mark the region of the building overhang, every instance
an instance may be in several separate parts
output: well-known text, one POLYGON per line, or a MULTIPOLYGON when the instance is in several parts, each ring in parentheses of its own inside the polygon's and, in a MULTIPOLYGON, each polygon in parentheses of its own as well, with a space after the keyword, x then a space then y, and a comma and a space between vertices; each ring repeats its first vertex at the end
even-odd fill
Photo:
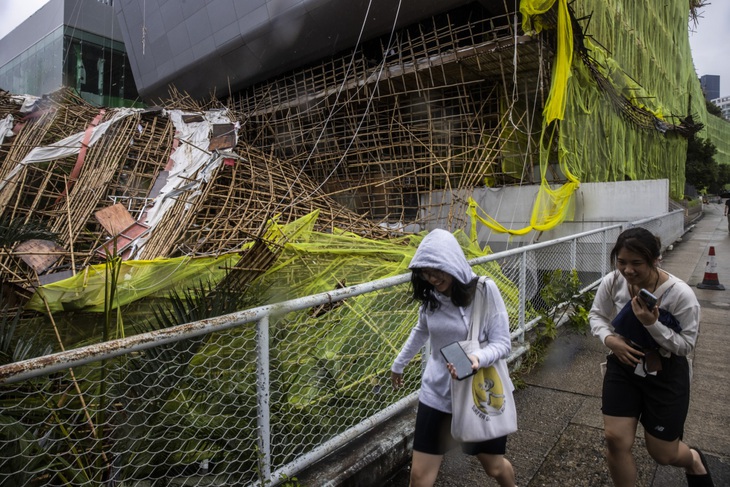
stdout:
POLYGON ((139 93, 144 99, 151 100, 167 97, 170 85, 199 99, 212 95, 223 96, 272 77, 347 50, 361 42, 381 36, 434 15, 471 3, 476 3, 496 14, 505 10, 502 0, 408 0, 400 3, 389 0, 251 0, 242 3, 231 0, 217 0, 205 2, 166 2, 162 0, 118 0, 115 7, 139 93))

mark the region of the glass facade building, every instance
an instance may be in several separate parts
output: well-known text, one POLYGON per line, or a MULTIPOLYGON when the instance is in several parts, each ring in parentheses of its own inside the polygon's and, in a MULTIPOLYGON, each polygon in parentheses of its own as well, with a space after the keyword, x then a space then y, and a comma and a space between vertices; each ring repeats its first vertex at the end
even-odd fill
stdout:
MULTIPOLYGON (((3 49, 15 49, 19 53, 0 66, 0 88, 16 94, 26 94, 38 96, 52 92, 64 86, 75 88, 79 95, 92 104, 111 107, 139 105, 136 87, 123 42, 85 30, 64 20, 61 24, 27 47, 23 43, 20 34, 3 41, 3 49)), ((111 2, 95 2, 89 2, 98 5, 113 16, 111 2)), ((37 32, 30 20, 18 27, 37 32)))
POLYGON ((64 28, 61 26, 42 38, 35 44, 18 55, 9 62, 0 68, 0 87, 12 93, 21 94, 29 94, 38 96, 55 90, 61 87, 63 83, 64 28))
POLYGON ((730 120, 730 96, 726 96, 711 100, 711 102, 720 108, 722 112, 722 117, 727 120, 730 120))
MULTIPOLYGON (((86 32, 74 31, 72 36, 67 32, 63 40, 65 57, 63 65, 63 85, 75 88, 84 99, 98 105, 111 107, 128 105, 129 101, 138 99, 137 93, 123 43, 115 41, 86 32)), ((67 25, 66 30, 71 30, 67 25)))

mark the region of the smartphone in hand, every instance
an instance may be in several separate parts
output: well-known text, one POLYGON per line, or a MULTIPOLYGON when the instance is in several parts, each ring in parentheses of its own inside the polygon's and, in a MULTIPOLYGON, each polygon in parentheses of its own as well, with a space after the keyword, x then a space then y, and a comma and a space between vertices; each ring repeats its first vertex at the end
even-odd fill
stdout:
POLYGON ((649 310, 653 310, 657 303, 657 298, 651 293, 647 290, 642 288, 638 294, 641 299, 646 305, 649 310))
POLYGON ((455 367, 458 380, 462 380, 476 373, 476 369, 472 369, 472 363, 464 350, 458 342, 454 342, 440 349, 440 351, 447 363, 451 363, 455 367))

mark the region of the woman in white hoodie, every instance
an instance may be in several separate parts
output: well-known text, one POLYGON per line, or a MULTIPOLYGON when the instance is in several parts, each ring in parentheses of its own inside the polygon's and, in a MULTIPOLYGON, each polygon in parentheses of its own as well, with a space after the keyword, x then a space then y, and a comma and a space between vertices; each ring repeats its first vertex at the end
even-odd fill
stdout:
MULTIPOLYGON (((450 433, 452 405, 451 400, 451 374, 443 357, 438 351, 447 344, 467 339, 472 302, 477 299, 486 299, 487 318, 480 328, 479 341, 489 343, 469 357, 473 368, 487 367, 499 360, 508 356, 511 350, 511 344, 507 312, 499 290, 493 280, 487 280, 482 292, 477 293, 477 276, 472 271, 456 238, 448 231, 437 229, 429 233, 419 246, 410 264, 413 298, 421 302, 418 321, 391 368, 392 383, 395 388, 403 386, 403 369, 430 339, 431 351, 422 379, 415 429, 410 481, 411 487, 432 486, 435 482, 444 454, 457 444, 450 433)), ((477 457, 487 474, 498 482, 500 486, 515 486, 515 475, 511 463, 504 457, 507 436, 479 443, 462 443, 463 452, 477 457)), ((505 387, 513 387, 511 383, 505 387)))

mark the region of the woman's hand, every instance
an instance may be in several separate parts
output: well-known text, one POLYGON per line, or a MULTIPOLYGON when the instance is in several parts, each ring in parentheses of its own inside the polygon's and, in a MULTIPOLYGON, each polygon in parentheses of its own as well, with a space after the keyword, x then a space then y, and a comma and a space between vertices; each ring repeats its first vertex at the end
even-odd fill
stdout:
POLYGON ((391 382, 394 389, 398 389, 403 386, 403 375, 391 371, 391 382))
MULTIPOLYGON (((470 360, 472 364, 472 370, 477 370, 479 367, 479 362, 478 358, 474 355, 469 354, 467 355, 470 360)), ((458 380, 457 373, 455 368, 451 362, 446 364, 452 378, 458 380)))
POLYGON ((644 354, 644 353, 632 347, 621 337, 614 335, 610 335, 605 339, 604 343, 623 364, 634 366, 639 363, 644 354))
POLYGON ((637 318, 645 327, 650 326, 657 322, 659 315, 659 311, 658 306, 654 306, 651 310, 644 301, 637 296, 635 296, 631 301, 632 310, 637 318))

